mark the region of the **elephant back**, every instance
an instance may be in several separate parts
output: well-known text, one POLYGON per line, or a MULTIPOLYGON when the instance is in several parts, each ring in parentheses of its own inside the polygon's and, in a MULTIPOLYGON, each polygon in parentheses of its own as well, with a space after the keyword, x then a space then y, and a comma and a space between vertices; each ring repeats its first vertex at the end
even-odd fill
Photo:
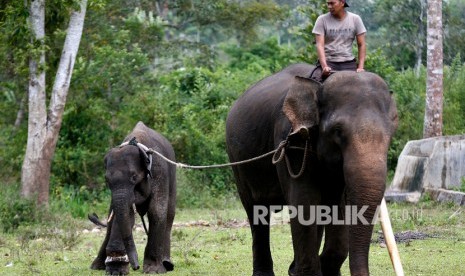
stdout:
POLYGON ((226 135, 228 150, 237 152, 241 151, 241 157, 236 159, 241 159, 264 153, 266 151, 274 149, 275 145, 273 138, 275 134, 275 123, 280 123, 289 124, 289 130, 291 126, 283 112, 283 107, 286 96, 297 77, 309 77, 315 66, 307 64, 301 63, 292 65, 272 75, 261 80, 246 90, 242 96, 236 101, 229 112, 226 124, 226 135), (266 145, 265 149, 263 145, 266 145))

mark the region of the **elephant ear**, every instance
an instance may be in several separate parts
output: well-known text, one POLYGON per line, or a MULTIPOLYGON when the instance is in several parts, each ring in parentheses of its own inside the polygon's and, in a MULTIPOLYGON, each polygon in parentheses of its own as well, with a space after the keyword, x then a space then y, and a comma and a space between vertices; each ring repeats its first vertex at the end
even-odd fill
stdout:
POLYGON ((304 138, 308 138, 312 127, 318 125, 319 121, 319 115, 317 103, 317 92, 320 87, 320 83, 310 79, 296 76, 292 82, 287 93, 282 109, 284 114, 285 114, 291 123, 292 127, 292 132, 290 135, 300 134, 304 138))
POLYGON ((152 154, 147 152, 145 148, 138 143, 137 142, 137 146, 139 149, 140 155, 143 163, 146 167, 146 171, 147 175, 151 178, 153 178, 151 170, 152 164, 152 154))

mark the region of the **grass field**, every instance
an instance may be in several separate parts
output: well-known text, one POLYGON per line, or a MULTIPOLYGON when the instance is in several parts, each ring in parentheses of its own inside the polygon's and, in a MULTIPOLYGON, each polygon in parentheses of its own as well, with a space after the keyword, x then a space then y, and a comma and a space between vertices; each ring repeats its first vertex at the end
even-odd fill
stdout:
MULTIPOLYGON (((172 237, 172 259, 175 264, 175 270, 166 275, 251 275, 252 264, 251 251, 251 237, 244 211, 239 207, 223 210, 198 209, 178 210, 172 237)), ((105 230, 98 231, 89 221, 67 219, 53 227, 48 226, 24 227, 11 234, 3 234, 0 238, 0 252, 1 260, 0 275, 104 275, 103 271, 93 271, 88 268, 96 254, 105 234, 105 230)), ((396 204, 388 204, 394 230, 403 241, 398 244, 404 269, 406 275, 465 275, 465 213, 463 208, 452 205, 423 202, 416 205, 396 204), (412 239, 425 236, 429 237, 421 240, 412 239)), ((279 214, 271 230, 271 246, 276 275, 287 275, 287 269, 293 258, 291 242, 290 227, 285 216, 279 214)), ((380 227, 376 225, 370 252, 370 269, 372 275, 394 275, 387 250, 377 242, 380 227)), ((137 227, 135 236, 140 259, 145 245, 145 233, 137 227)), ((342 275, 349 275, 347 260, 343 267, 342 275)), ((141 275, 142 271, 130 271, 130 275, 141 275)))

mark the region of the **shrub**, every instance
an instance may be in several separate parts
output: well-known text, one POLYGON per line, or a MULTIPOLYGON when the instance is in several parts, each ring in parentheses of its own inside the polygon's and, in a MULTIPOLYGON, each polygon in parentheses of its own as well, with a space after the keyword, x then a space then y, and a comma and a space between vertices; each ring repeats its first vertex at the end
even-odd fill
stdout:
POLYGON ((0 218, 0 224, 4 232, 11 232, 17 229, 21 226, 28 226, 40 222, 43 214, 43 210, 37 207, 34 199, 24 199, 19 197, 19 184, 11 184, 9 185, 3 184, 4 186, 0 200, 0 213, 2 214, 0 218))

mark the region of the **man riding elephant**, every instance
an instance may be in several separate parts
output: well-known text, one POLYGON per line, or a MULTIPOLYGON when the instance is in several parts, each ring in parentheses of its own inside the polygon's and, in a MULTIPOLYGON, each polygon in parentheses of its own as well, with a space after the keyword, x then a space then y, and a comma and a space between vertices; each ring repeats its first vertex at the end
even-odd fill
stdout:
POLYGON ((315 36, 316 47, 318 56, 318 60, 316 68, 310 73, 310 77, 320 82, 327 78, 332 71, 344 71, 346 70, 359 72, 363 72, 366 53, 366 46, 365 39, 366 29, 359 15, 344 10, 349 6, 346 0, 328 0, 327 4, 329 12, 318 17, 316 21, 312 32, 315 36), (352 52, 352 45, 355 39, 357 41, 358 51, 358 64, 352 52))

